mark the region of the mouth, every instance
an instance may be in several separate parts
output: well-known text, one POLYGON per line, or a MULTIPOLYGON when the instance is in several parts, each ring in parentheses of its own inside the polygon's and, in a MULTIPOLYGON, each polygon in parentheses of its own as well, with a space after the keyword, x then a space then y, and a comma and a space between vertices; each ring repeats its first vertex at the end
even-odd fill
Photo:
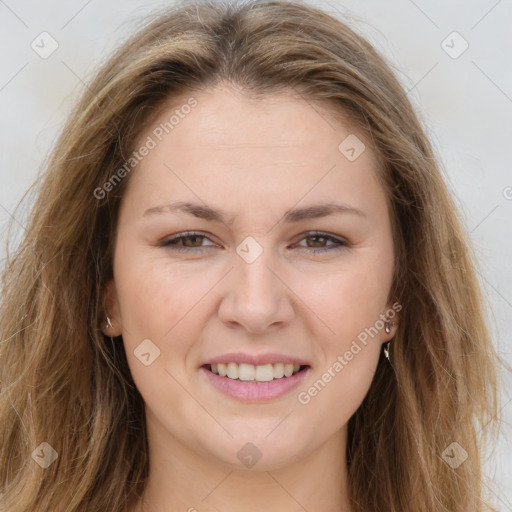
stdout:
POLYGON ((287 363, 280 363, 257 365, 246 363, 239 363, 232 362, 228 363, 208 364, 202 365, 206 370, 216 375, 233 380, 245 382, 266 383, 281 379, 287 379, 292 377, 299 373, 308 369, 310 365, 303 365, 287 363))
POLYGON ((271 363, 256 365, 245 363, 230 363, 203 364, 200 368, 200 374, 205 378, 204 383, 229 398, 246 403, 255 403, 270 402, 290 395, 292 391, 303 383, 311 371, 311 366, 286 363, 271 363))

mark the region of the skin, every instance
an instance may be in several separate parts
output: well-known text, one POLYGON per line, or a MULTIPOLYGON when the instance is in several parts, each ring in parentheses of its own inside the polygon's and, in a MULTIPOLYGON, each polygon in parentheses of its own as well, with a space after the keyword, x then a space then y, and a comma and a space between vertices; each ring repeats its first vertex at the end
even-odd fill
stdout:
MULTIPOLYGON (((347 511, 345 451, 348 421, 362 402, 374 376, 383 343, 394 337, 398 318, 394 316, 390 334, 381 329, 308 404, 299 403, 297 395, 319 379, 365 328, 372 326, 393 306, 387 299, 392 281, 394 256, 391 226, 385 194, 376 178, 379 163, 369 147, 354 161, 349 161, 337 146, 353 131, 347 123, 330 119, 324 107, 284 93, 254 100, 224 84, 193 95, 199 103, 135 168, 122 201, 114 255, 114 279, 107 284, 106 304, 113 327, 104 329, 109 336, 122 336, 133 378, 146 404, 151 469, 145 494, 134 509, 164 512, 192 510, 205 511, 347 511), (238 351, 256 354, 276 352, 307 360, 312 369, 301 387, 271 402, 246 404, 225 395, 212 386, 198 368, 211 357, 238 351), (348 212, 286 224, 282 219, 287 209, 328 202, 346 203, 364 212, 364 217, 348 212), (176 201, 203 203, 234 217, 231 224, 199 218, 179 211, 143 215, 146 210, 176 201), (251 235, 264 251, 250 264, 235 252, 238 245, 251 235), (133 353, 144 339, 150 339, 161 352, 147 367, 133 353), (236 454, 248 441, 255 445, 263 457, 251 468, 244 466, 236 454), (205 232, 205 237, 181 239, 177 245, 190 247, 186 253, 157 243, 189 230, 205 232), (315 229, 346 241, 349 245, 338 250, 332 240, 314 237, 315 229)), ((173 98, 139 137, 142 143, 156 125, 169 119, 172 109, 185 104, 191 94, 173 98)))

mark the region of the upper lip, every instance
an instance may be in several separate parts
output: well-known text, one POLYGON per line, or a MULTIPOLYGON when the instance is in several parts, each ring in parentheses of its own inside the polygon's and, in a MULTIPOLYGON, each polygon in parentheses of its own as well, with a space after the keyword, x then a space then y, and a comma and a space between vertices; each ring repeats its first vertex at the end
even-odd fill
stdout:
POLYGON ((201 366, 223 363, 238 363, 236 364, 244 363, 251 364, 255 366, 259 365, 280 363, 307 366, 310 364, 306 361, 294 356, 289 356, 282 354, 275 353, 257 354, 253 354, 238 352, 235 353, 228 353, 206 360, 208 361, 203 362, 201 366))

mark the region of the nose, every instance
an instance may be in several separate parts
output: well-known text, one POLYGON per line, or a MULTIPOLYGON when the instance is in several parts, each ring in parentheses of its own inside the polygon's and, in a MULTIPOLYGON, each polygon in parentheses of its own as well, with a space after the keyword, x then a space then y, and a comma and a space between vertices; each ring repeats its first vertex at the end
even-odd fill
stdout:
POLYGON ((235 254, 235 268, 224 282, 225 290, 218 311, 218 315, 221 321, 230 328, 239 328, 251 333, 262 333, 271 328, 281 328, 291 322, 295 314, 293 302, 293 293, 283 282, 284 280, 275 276, 280 274, 274 267, 270 257, 267 257, 267 250, 263 252, 252 264, 245 261, 235 254))

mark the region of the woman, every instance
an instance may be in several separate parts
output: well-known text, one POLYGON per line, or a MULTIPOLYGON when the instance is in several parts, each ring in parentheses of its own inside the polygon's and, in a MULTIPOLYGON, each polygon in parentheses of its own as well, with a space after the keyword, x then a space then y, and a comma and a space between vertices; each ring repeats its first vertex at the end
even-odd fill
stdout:
POLYGON ((100 70, 71 115, 48 166, 22 245, 5 268, 3 305, 0 319, 2 364, 0 504, 5 511, 139 511, 212 510, 461 511, 487 511, 482 489, 483 437, 495 429, 497 356, 490 340, 470 246, 427 139, 406 96, 383 59, 346 25, 314 7, 298 2, 268 1, 239 3, 199 2, 177 4, 132 36, 100 70))

